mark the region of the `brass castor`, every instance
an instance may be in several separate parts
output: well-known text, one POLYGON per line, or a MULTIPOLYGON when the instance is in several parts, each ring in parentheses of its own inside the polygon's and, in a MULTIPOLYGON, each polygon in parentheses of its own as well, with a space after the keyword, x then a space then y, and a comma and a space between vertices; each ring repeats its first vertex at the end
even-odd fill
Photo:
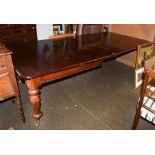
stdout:
POLYGON ((40 119, 35 119, 35 126, 38 127, 39 127, 40 123, 40 119))

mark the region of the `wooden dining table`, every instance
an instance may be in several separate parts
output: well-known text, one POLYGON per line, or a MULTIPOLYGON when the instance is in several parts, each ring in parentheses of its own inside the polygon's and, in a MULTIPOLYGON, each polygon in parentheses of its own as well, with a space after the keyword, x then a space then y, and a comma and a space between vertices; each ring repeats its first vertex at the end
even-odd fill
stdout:
MULTIPOLYGON (((137 46, 145 43, 150 42, 149 41, 118 34, 110 32, 106 33, 102 33, 78 36, 76 37, 53 41, 51 40, 29 40, 11 41, 7 41, 4 43, 7 48, 13 52, 13 62, 16 73, 21 80, 25 83, 28 89, 29 98, 32 105, 33 113, 33 117, 39 122, 39 121, 43 114, 41 111, 41 100, 40 87, 44 84, 58 79, 62 79, 65 77, 75 74, 81 73, 87 70, 102 66, 102 63, 116 58, 120 56, 136 50, 137 46)), ((114 68, 109 68, 110 71, 114 68)))

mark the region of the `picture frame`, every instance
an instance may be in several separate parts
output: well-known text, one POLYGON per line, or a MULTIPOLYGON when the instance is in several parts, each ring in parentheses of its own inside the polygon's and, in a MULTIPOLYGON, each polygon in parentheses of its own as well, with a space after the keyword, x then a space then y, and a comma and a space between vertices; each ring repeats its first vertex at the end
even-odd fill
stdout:
POLYGON ((148 43, 143 45, 139 45, 137 49, 136 59, 135 68, 137 68, 135 69, 140 68, 144 66, 144 62, 154 56, 153 54, 154 46, 154 42, 150 42, 152 43, 148 43))
POLYGON ((53 33, 54 35, 69 34, 73 33, 74 35, 76 32, 77 24, 53 24, 53 33))
POLYGON ((64 25, 62 24, 53 24, 53 35, 57 35, 65 33, 64 32, 64 25))
POLYGON ((142 67, 135 70, 135 89, 142 85, 143 81, 144 71, 144 67, 142 67))
POLYGON ((144 66, 145 62, 149 61, 153 56, 154 58, 154 52, 153 54, 154 48, 154 42, 151 42, 146 44, 140 45, 138 46, 136 55, 135 70, 135 89, 142 85, 143 81, 144 70, 144 66))

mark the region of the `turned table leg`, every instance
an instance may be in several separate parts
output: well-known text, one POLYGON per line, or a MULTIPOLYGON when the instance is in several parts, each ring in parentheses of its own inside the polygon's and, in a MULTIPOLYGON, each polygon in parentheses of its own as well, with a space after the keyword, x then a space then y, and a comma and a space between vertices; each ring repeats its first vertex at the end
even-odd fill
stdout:
POLYGON ((13 103, 16 103, 19 108, 22 119, 22 120, 25 124, 25 119, 24 112, 22 104, 21 97, 20 96, 16 96, 15 99, 14 101, 13 99, 13 103))
POLYGON ((32 105, 33 111, 33 117, 36 119, 37 123, 36 121, 36 126, 38 126, 40 122, 40 118, 42 117, 42 113, 40 109, 41 109, 41 105, 40 90, 38 89, 30 89, 28 90, 29 94, 29 97, 32 105))
POLYGON ((35 119, 37 122, 36 121, 36 126, 38 126, 40 121, 41 116, 42 118, 43 113, 41 111, 41 100, 39 86, 37 87, 35 86, 34 88, 34 84, 30 81, 31 82, 26 82, 28 88, 29 98, 32 105, 33 113, 34 114, 32 114, 35 119))

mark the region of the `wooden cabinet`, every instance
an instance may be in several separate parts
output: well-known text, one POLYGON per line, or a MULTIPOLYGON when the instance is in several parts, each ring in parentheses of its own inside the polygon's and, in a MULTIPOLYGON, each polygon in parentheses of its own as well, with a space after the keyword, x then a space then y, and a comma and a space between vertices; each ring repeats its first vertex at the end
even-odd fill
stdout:
POLYGON ((14 70, 11 57, 12 52, 7 49, 4 45, 0 44, 0 101, 4 100, 8 98, 14 97, 14 100, 17 104, 19 108, 23 122, 25 122, 25 119, 22 104, 20 96, 20 94, 16 79, 14 70))
POLYGON ((24 40, 35 39, 37 38, 36 28, 36 25, 34 24, 0 24, 0 40, 1 42, 5 41, 14 40, 22 40, 20 39, 24 40))

